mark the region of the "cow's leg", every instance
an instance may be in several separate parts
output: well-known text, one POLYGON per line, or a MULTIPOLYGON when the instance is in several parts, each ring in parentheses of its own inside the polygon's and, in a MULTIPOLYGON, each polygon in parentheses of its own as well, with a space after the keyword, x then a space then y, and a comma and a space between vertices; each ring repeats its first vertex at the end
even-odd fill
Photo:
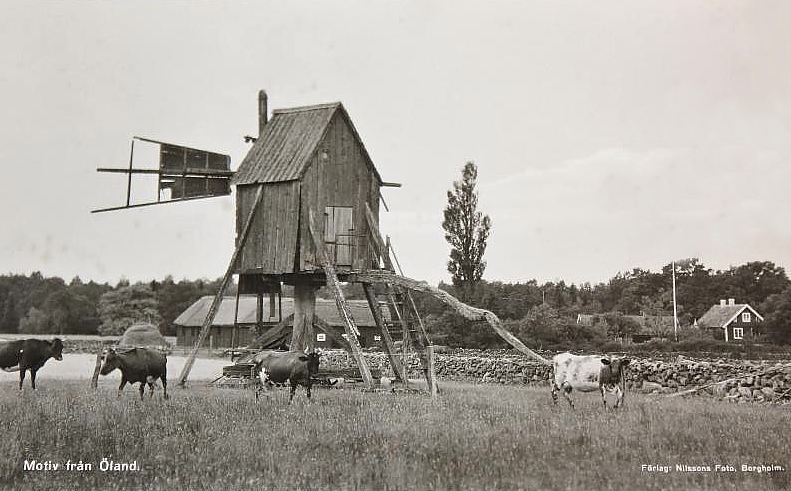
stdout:
POLYGON ((168 399, 169 397, 167 393, 167 385, 166 376, 164 375, 160 377, 163 387, 163 397, 164 399, 168 399))
POLYGON ((622 406, 623 404, 625 394, 621 387, 617 385, 616 386, 616 391, 617 397, 615 407, 618 408, 622 406))
POLYGON ((121 398, 123 388, 124 388, 127 382, 125 378, 122 377, 122 379, 117 391, 117 397, 121 398))
POLYGON ((293 398, 296 391, 297 385, 298 385, 296 381, 292 380, 291 381, 291 386, 290 391, 289 404, 290 404, 293 398))
POLYGON ((306 386, 307 394, 307 398, 310 399, 311 397, 311 390, 312 382, 310 378, 307 381, 306 386))
POLYGON ((32 369, 30 370, 31 376, 31 382, 33 390, 37 389, 35 383, 37 370, 36 369, 32 369))
POLYGON ((574 405, 571 396, 572 387, 571 386, 568 382, 564 382, 561 386, 561 389, 565 398, 566 398, 571 408, 574 408, 574 405))
POLYGON ((143 400, 144 398, 144 394, 146 383, 147 382, 140 382, 139 391, 140 395, 140 399, 143 400))
POLYGON ((555 381, 551 382, 551 393, 553 404, 556 405, 557 403, 558 398, 557 394, 558 392, 558 388, 555 382, 553 382, 555 381))
POLYGON ((20 375, 19 386, 19 390, 22 390, 23 388, 23 382, 25 378, 25 375, 26 369, 20 369, 20 375))

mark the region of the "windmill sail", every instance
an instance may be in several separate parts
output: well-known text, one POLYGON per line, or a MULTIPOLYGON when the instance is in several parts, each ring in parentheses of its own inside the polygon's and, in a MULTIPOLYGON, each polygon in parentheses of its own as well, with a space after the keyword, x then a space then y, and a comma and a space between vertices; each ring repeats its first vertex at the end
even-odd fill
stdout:
POLYGON ((234 173, 230 169, 230 157, 227 155, 135 136, 132 141, 128 168, 97 168, 98 172, 122 173, 127 175, 127 193, 125 205, 95 210, 92 213, 109 211, 188 200, 230 195, 230 180, 234 173), (157 200, 153 202, 131 203, 132 175, 138 174, 157 176, 157 200), (159 164, 157 169, 148 169, 134 168, 134 149, 135 141, 159 145, 159 164))

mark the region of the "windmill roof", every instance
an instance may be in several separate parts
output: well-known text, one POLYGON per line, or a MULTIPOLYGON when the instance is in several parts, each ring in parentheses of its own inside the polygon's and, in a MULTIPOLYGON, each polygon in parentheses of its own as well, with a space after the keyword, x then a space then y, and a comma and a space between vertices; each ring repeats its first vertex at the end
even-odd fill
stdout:
POLYGON ((339 113, 345 118, 355 137, 369 166, 381 183, 381 178, 375 168, 363 144, 346 111, 340 102, 274 110, 271 120, 267 122, 258 138, 243 160, 231 181, 232 185, 279 182, 297 180, 301 178, 335 114, 339 113))
POLYGON ((699 327, 720 328, 725 326, 729 323, 740 313, 744 310, 748 309, 757 316, 760 321, 764 319, 748 304, 742 304, 726 305, 716 304, 709 309, 698 321, 699 327))
MULTIPOLYGON (((189 327, 198 327, 202 326, 214 297, 210 296, 204 296, 195 302, 174 320, 174 324, 189 327)), ((376 325, 367 302, 363 300, 346 300, 357 327, 375 327, 376 325)), ((317 299, 315 306, 315 314, 330 325, 335 326, 343 326, 343 321, 340 317, 334 300, 317 299)), ((257 300, 255 295, 239 295, 238 324, 252 324, 256 323, 257 300)), ((221 303, 212 325, 222 327, 233 327, 236 296, 225 296, 221 303)), ((263 323, 277 323, 280 318, 275 302, 275 317, 270 317, 269 299, 266 295, 263 299, 263 323)), ((292 298, 282 297, 283 319, 294 312, 294 303, 292 298)), ((388 318, 387 309, 383 309, 383 315, 388 318)))

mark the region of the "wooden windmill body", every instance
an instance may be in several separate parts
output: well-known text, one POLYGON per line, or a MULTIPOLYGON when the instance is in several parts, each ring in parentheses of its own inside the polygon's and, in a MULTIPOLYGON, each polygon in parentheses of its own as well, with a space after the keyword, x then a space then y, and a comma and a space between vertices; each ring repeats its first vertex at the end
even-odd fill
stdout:
MULTIPOLYGON (((380 249, 372 244, 374 234, 378 234, 378 213, 382 180, 342 104, 334 103, 278 110, 273 111, 271 121, 267 116, 266 93, 259 93, 259 136, 231 180, 237 191, 237 241, 238 257, 233 271, 239 275, 239 293, 271 294, 279 293, 281 284, 293 285, 295 306, 291 350, 313 349, 314 337, 313 329, 316 292, 323 284, 331 287, 346 327, 346 336, 366 384, 371 384, 370 375, 357 341, 358 332, 339 286, 340 281, 354 280, 353 275, 380 269, 380 249), (245 231, 248 220, 252 215, 249 230, 245 231)), ((374 288, 368 284, 363 284, 375 317, 382 332, 385 350, 390 354, 396 378, 407 379, 401 363, 393 356, 391 336, 383 322, 374 288)), ((422 348, 430 344, 422 332, 414 341, 422 348)))
MULTIPOLYGON (((138 173, 159 174, 160 189, 173 190, 172 199, 137 205, 130 204, 128 190, 126 206, 96 210, 102 211, 228 194, 232 185, 237 192, 235 249, 192 351, 179 377, 180 384, 184 384, 218 310, 225 290, 233 275, 238 275, 239 293, 257 295, 259 324, 262 317, 263 295, 270 295, 269 306, 274 306, 283 284, 294 286, 294 308, 291 350, 313 350, 314 325, 322 328, 321 320, 314 316, 316 291, 325 285, 332 290, 345 330, 344 343, 355 359, 366 387, 372 388, 374 383, 357 339, 359 333, 341 288, 341 282, 361 283, 378 327, 396 379, 408 383, 405 365, 395 354, 390 328, 399 328, 405 350, 410 346, 416 350, 431 394, 437 393, 432 346, 409 291, 418 291, 430 294, 450 305, 466 318, 488 321, 495 331, 520 351, 546 362, 504 329, 495 315, 488 311, 467 306, 446 293, 421 282, 396 274, 388 245, 379 232, 380 188, 388 186, 400 186, 382 180, 343 105, 339 102, 276 110, 269 119, 266 92, 260 91, 258 100, 259 134, 254 143, 236 172, 230 171, 227 156, 192 149, 135 137, 140 140, 161 144, 159 170, 133 169, 131 155, 129 169, 98 169, 107 172, 121 172, 129 174, 138 173), (381 304, 389 309, 393 325, 386 325, 380 309, 381 304)), ((271 329, 284 329, 290 318, 271 329)))

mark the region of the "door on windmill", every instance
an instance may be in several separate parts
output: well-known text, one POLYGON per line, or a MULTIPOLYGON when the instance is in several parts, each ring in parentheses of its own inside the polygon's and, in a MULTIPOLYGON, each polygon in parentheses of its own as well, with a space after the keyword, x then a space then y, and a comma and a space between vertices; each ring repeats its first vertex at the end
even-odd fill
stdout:
POLYGON ((352 267, 352 243, 354 235, 353 207, 325 207, 325 241, 330 260, 335 266, 348 267, 352 267))

